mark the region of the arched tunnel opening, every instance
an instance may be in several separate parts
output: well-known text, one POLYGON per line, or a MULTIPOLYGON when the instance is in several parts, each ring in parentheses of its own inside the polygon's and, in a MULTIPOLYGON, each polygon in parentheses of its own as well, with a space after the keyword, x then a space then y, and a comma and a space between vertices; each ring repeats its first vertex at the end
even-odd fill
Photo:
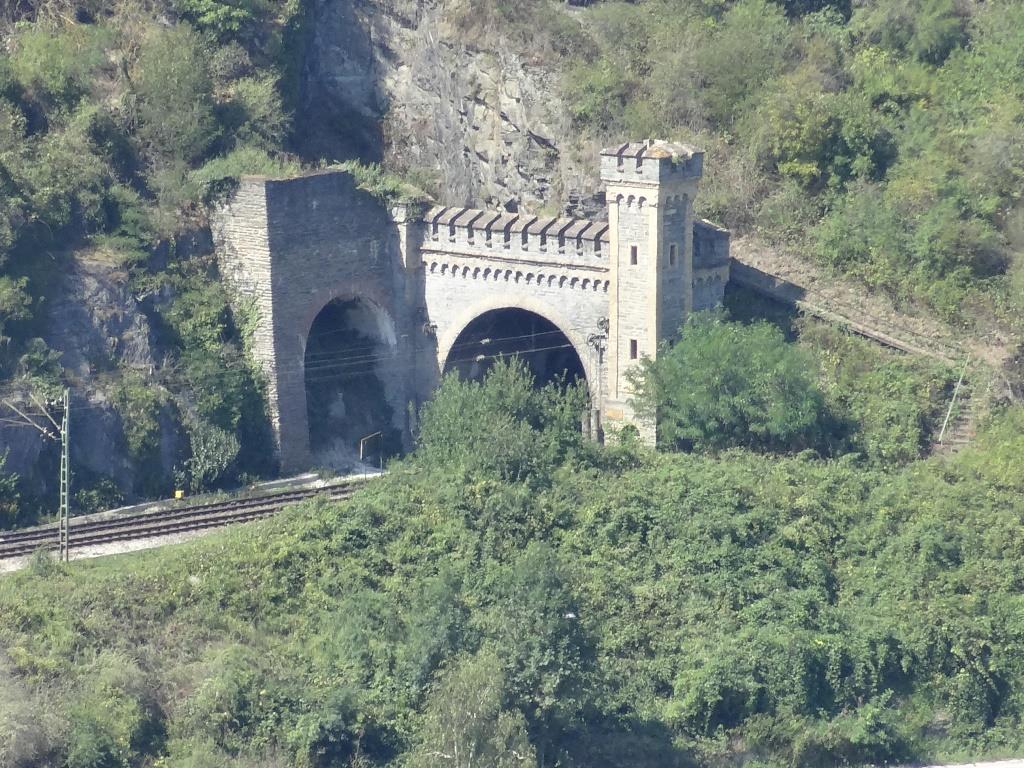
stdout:
POLYGON ((461 378, 481 380, 497 360, 517 357, 526 364, 539 386, 556 381, 572 384, 587 381, 582 361, 570 340, 556 325, 538 314, 518 308, 504 308, 486 312, 475 319, 460 333, 448 354, 444 372, 456 371, 461 378))
POLYGON ((387 314, 371 303, 358 299, 332 301, 321 310, 311 326, 305 350, 304 367, 310 446, 314 461, 317 465, 348 470, 360 459, 360 442, 365 463, 375 467, 384 457, 398 453, 402 447, 402 432, 394 426, 396 412, 401 406, 401 394, 395 391, 401 381, 394 326, 387 314))

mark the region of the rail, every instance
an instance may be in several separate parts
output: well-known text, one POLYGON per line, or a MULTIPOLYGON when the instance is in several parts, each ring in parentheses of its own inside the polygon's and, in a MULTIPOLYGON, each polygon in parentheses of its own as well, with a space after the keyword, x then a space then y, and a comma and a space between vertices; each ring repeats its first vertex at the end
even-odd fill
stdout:
MULTIPOLYGON (((73 548, 156 537, 220 527, 233 523, 246 522, 273 515, 290 505, 326 494, 334 501, 350 497, 366 480, 353 479, 319 488, 284 492, 245 499, 234 499, 174 509, 139 513, 116 518, 72 523, 70 531, 70 543, 73 548)), ((0 560, 28 555, 39 549, 55 549, 58 545, 58 527, 54 524, 25 530, 0 533, 0 560)))
POLYGON ((808 300, 811 295, 803 287, 738 260, 734 255, 730 267, 732 281, 774 300, 789 304, 810 315, 845 326, 855 333, 888 347, 910 354, 930 357, 952 365, 962 356, 963 350, 958 345, 927 336, 911 328, 903 327, 895 328, 889 320, 877 316, 861 307, 854 306, 833 298, 820 297, 828 307, 808 300), (859 316, 863 320, 855 320, 852 316, 859 316))

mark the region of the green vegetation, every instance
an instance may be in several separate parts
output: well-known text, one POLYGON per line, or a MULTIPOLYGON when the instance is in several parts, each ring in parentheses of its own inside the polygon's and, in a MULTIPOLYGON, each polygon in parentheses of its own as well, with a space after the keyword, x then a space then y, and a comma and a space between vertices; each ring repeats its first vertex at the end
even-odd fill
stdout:
POLYGON ((387 204, 396 203, 423 203, 427 196, 418 186, 408 179, 390 173, 378 164, 366 164, 352 160, 337 166, 342 170, 346 171, 354 176, 359 187, 387 204))
POLYGON ((589 44, 576 47, 566 75, 566 96, 578 127, 604 138, 667 136, 683 138, 708 149, 707 182, 698 203, 705 214, 741 232, 755 231, 900 299, 920 299, 951 320, 983 327, 994 320, 1016 326, 1024 296, 1020 291, 1022 234, 1021 182, 1024 177, 1024 152, 1019 125, 1024 109, 1024 66, 1018 53, 1024 45, 1024 5, 1011 1, 960 5, 949 0, 874 0, 862 3, 817 2, 644 0, 598 3, 587 12, 584 27, 589 44))
POLYGON ((802 349, 787 343, 780 330, 765 322, 747 327, 726 321, 718 316, 694 315, 681 330, 682 341, 664 350, 655 360, 645 358, 633 377, 638 411, 659 426, 659 441, 666 446, 680 445, 704 450, 739 446, 775 450, 810 448, 820 444, 827 429, 825 403, 814 373, 811 357, 802 349))
MULTIPOLYGON (((0 765, 105 766, 525 766, 842 765, 997 755, 1024 748, 1024 632, 1020 561, 1024 551, 1023 410, 996 410, 973 447, 949 459, 923 459, 952 381, 945 367, 886 354, 825 325, 740 325, 718 318, 692 318, 678 342, 639 374, 639 406, 663 419, 661 454, 628 442, 600 449, 583 441, 577 425, 585 394, 576 388, 535 390, 522 368, 497 365, 483 384, 448 380, 421 415, 417 452, 346 504, 311 503, 275 519, 167 550, 64 567, 40 554, 22 574, 0 578, 0 765)), ((948 0, 735 0, 604 1, 571 16, 547 0, 488 0, 449 8, 469 40, 505 36, 533 59, 565 64, 565 94, 578 128, 601 137, 671 135, 709 149, 703 213, 798 249, 899 299, 920 299, 959 323, 1011 322, 1024 304, 1021 119, 1024 115, 1024 11, 1019 3, 956 4, 948 0)), ((0 10, 6 45, 0 60, 0 375, 50 395, 69 378, 42 339, 41 309, 72 260, 102 255, 149 304, 160 366, 149 375, 93 360, 124 426, 124 443, 147 494, 170 489, 164 454, 173 451, 174 479, 195 490, 269 469, 261 381, 244 354, 253 317, 232 313, 212 262, 185 237, 243 173, 286 175, 300 166, 287 152, 304 11, 297 2, 175 0, 170 5, 13 3, 0 10)), ((361 186, 386 201, 415 200, 417 192, 381 167, 347 164, 361 186)), ((121 502, 122 492, 102 477, 81 477, 75 500, 81 511, 121 502)), ((27 521, 17 481, 0 463, 0 528, 27 521)))
POLYGON ((840 449, 859 451, 881 467, 897 466, 908 463, 921 457, 940 428, 956 380, 952 369, 936 361, 882 352, 873 344, 828 327, 806 322, 801 328, 800 345, 812 350, 820 368, 819 383, 834 425, 845 424, 847 428, 846 444, 840 449))
POLYGON ((19 517, 20 510, 17 474, 4 472, 8 454, 5 450, 0 456, 0 528, 12 527, 19 517))
POLYGON ((668 449, 715 451, 738 447, 778 453, 792 453, 808 449, 826 457, 858 452, 880 467, 901 466, 919 458, 926 452, 949 398, 953 372, 941 363, 895 355, 832 327, 806 320, 799 321, 796 343, 788 342, 780 328, 759 319, 747 325, 728 321, 722 313, 693 315, 683 328, 680 341, 662 350, 656 360, 645 359, 633 375, 638 412, 648 419, 657 418, 659 446, 668 449))
POLYGON ((167 440, 184 447, 174 459, 195 488, 266 470, 269 458, 259 385, 242 356, 242 343, 211 265, 194 249, 176 247, 205 225, 206 206, 226 193, 242 173, 284 174, 300 169, 297 161, 283 151, 291 133, 291 107, 281 82, 296 70, 294 39, 302 15, 296 4, 189 2, 143 6, 131 3, 11 4, 0 12, 5 47, 0 59, 0 354, 0 382, 16 380, 41 394, 50 394, 69 382, 83 385, 41 338, 46 328, 44 308, 73 260, 100 260, 110 267, 110 278, 131 285, 138 295, 156 297, 154 318, 161 336, 150 375, 118 370, 113 359, 88 361, 102 376, 90 383, 104 388, 124 420, 124 447, 138 470, 137 493, 165 492, 172 484, 166 454, 167 440))
POLYGON ((345 504, 311 503, 271 520, 172 548, 64 568, 40 558, 24 573, 0 579, 0 670, 0 763, 24 766, 48 761, 76 766, 159 765, 614 765, 661 766, 739 760, 764 765, 838 765, 997 755, 1024 748, 1024 628, 1020 620, 1023 488, 1017 468, 1024 415, 1019 409, 998 413, 975 446, 952 459, 915 462, 903 469, 882 469, 852 457, 826 461, 733 450, 716 456, 586 445, 567 416, 577 395, 533 390, 523 372, 498 366, 483 385, 447 381, 422 418, 421 450, 345 504), (524 443, 545 459, 524 466, 515 447, 524 443), (503 426, 483 431, 477 419, 503 426))

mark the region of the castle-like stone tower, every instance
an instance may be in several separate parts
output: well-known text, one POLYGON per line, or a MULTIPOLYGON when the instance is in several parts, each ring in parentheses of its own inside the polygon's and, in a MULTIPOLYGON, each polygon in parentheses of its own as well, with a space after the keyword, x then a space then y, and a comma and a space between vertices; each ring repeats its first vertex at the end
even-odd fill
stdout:
POLYGON ((490 311, 513 309, 535 314, 557 327, 575 350, 586 376, 597 417, 607 429, 633 422, 649 440, 655 425, 635 422, 628 376, 644 357, 656 357, 659 345, 675 336, 688 313, 720 305, 729 272, 728 232, 693 217, 693 203, 702 173, 703 153, 681 144, 651 141, 611 147, 601 152, 601 177, 607 189, 607 220, 588 220, 439 206, 417 214, 407 207, 388 208, 356 186, 348 173, 336 170, 281 181, 248 176, 213 223, 221 269, 238 302, 257 315, 251 351, 266 375, 270 414, 282 466, 287 470, 305 469, 310 461, 304 354, 312 322, 329 302, 360 301, 377 322, 381 349, 372 357, 395 418, 389 427, 409 433, 408 415, 431 394, 468 325, 490 311))
MULTIPOLYGON (((610 240, 611 289, 609 298, 608 393, 602 408, 606 419, 614 421, 632 417, 627 373, 644 357, 655 358, 660 344, 676 335, 685 317, 694 307, 693 272, 693 201, 702 172, 703 154, 683 145, 655 141, 624 144, 601 152, 601 177, 606 186, 610 240)), ((651 425, 639 425, 647 433, 651 425)))

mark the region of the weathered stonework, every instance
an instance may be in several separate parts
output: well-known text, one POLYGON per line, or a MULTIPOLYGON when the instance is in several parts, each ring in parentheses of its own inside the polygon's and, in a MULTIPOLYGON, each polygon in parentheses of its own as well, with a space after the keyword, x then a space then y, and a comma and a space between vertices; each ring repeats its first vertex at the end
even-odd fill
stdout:
MULTIPOLYGON (((346 172, 327 172, 287 180, 247 177, 217 217, 214 229, 222 271, 235 296, 258 314, 251 348, 266 376, 271 420, 283 469, 305 468, 310 461, 304 366, 305 346, 311 326, 318 313, 334 299, 360 299, 377 312, 387 350, 376 365, 399 429, 406 430, 407 404, 423 402, 436 384, 456 340, 469 323, 491 309, 518 308, 543 316, 567 335, 582 363, 597 407, 607 423, 633 420, 627 374, 642 356, 655 357, 659 343, 674 336, 688 312, 719 305, 728 276, 728 232, 693 217, 693 203, 702 169, 703 154, 686 146, 657 142, 624 144, 601 152, 601 177, 607 189, 608 221, 547 218, 465 208, 435 208, 416 216, 405 207, 388 208, 358 188, 346 172), (601 358, 592 342, 607 329, 607 353, 601 358)), ((651 425, 639 425, 647 436, 654 434, 651 425)))

